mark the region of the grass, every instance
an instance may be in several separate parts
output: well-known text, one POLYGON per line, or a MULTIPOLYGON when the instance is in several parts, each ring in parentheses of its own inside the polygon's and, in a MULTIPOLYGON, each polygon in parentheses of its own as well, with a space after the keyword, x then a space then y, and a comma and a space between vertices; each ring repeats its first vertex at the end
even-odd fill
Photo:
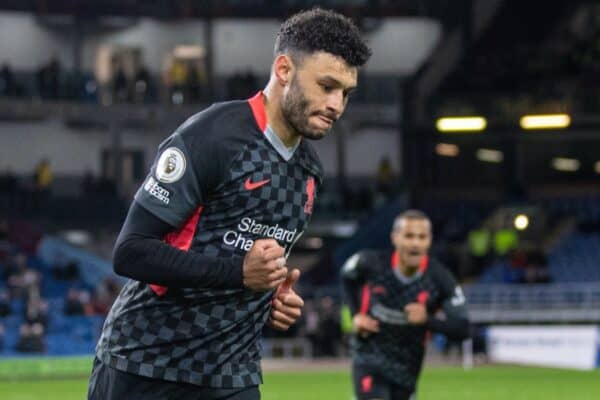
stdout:
MULTIPOLYGON (((429 368, 424 371, 419 387, 418 400, 552 400, 595 400, 600 398, 600 371, 584 372, 552 369, 517 367, 482 367, 466 372, 458 368, 429 368)), ((261 389, 263 400, 348 400, 352 398, 349 372, 344 371, 325 371, 321 372, 270 372, 265 375, 265 383, 261 389)), ((59 400, 84 400, 87 387, 87 378, 69 379, 0 381, 0 400, 31 400, 36 399, 59 400)))

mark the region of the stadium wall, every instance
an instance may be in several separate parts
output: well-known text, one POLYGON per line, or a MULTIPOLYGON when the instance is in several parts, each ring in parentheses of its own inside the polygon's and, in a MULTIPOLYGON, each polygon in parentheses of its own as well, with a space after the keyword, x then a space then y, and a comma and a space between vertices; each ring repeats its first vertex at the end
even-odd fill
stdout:
POLYGON ((39 68, 42 64, 47 63, 52 56, 56 55, 63 65, 72 66, 71 57, 71 48, 67 43, 67 38, 44 28, 37 24, 34 16, 21 13, 0 13, 0 35, 3 39, 0 42, 0 63, 8 62, 15 69, 33 70, 39 68))
MULTIPOLYGON (((101 154, 103 149, 109 149, 112 145, 112 138, 109 132, 100 130, 89 130, 81 131, 68 128, 60 120, 47 120, 49 121, 20 123, 6 122, 0 123, 0 172, 8 168, 18 175, 31 174, 38 162, 43 158, 49 158, 54 173, 61 175, 82 175, 88 168, 95 174, 101 174, 101 154)), ((373 176, 376 172, 381 157, 389 157, 395 172, 400 172, 401 162, 399 158, 399 139, 397 131, 390 129, 363 129, 348 134, 345 141, 345 171, 348 176, 373 176), (367 148, 369 157, 364 156, 367 148)), ((146 170, 150 167, 159 144, 171 132, 153 131, 138 131, 124 130, 122 138, 122 149, 143 151, 146 170)), ((337 139, 334 132, 314 146, 322 161, 326 175, 334 176, 338 173, 337 139)))
MULTIPOLYGON (((143 50, 144 60, 151 72, 160 73, 163 69, 164 55, 177 44, 205 45, 205 39, 203 21, 161 21, 148 18, 139 18, 136 24, 128 28, 105 33, 86 33, 82 50, 82 65, 85 70, 93 70, 97 49, 102 45, 137 47, 143 50)), ((373 57, 366 67, 366 73, 391 73, 401 75, 411 74, 419 67, 435 47, 441 35, 441 25, 434 20, 422 18, 385 18, 380 26, 366 35, 373 50, 373 57)), ((280 21, 276 20, 219 19, 214 22, 214 70, 216 75, 227 75, 250 68, 258 75, 268 75, 272 56, 273 43, 280 21)), ((0 36, 20 39, 0 41, 1 62, 8 61, 15 69, 35 70, 45 63, 55 54, 66 68, 73 67, 73 35, 52 30, 37 23, 35 16, 26 13, 2 12, 0 16, 0 36)))
MULTIPOLYGON (((108 132, 100 130, 90 130, 80 131, 67 128, 58 119, 35 123, 13 123, 9 122, 0 124, 0 171, 10 168, 13 173, 21 175, 32 173, 37 163, 43 158, 48 158, 51 163, 51 168, 55 174, 72 175, 82 175, 88 168, 97 175, 101 172, 101 154, 103 149, 109 149, 112 144, 112 137, 108 132)), ((161 132, 149 132, 123 131, 122 143, 123 149, 136 149, 143 150, 147 159, 155 154, 158 144, 169 134, 161 132)), ((148 164, 153 160, 149 158, 148 164)))

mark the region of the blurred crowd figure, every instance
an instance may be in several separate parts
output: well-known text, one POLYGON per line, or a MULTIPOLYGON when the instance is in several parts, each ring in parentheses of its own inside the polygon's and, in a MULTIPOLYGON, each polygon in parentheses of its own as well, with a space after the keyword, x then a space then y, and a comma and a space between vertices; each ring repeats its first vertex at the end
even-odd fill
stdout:
POLYGON ((43 326, 39 323, 32 324, 21 324, 19 340, 16 346, 16 350, 25 353, 40 353, 46 351, 46 346, 44 338, 45 331, 43 326))
POLYGON ((209 100, 208 96, 207 79, 205 71, 200 62, 187 60, 174 59, 165 76, 165 83, 168 89, 169 99, 170 103, 175 104, 196 103, 209 100))
POLYGON ((50 162, 47 158, 43 158, 37 165, 35 169, 35 186, 37 190, 42 191, 50 191, 53 180, 52 170, 50 166, 50 162))
POLYGON ((380 160, 376 174, 376 183, 375 198, 374 202, 376 208, 386 203, 392 198, 396 190, 396 179, 395 179, 391 161, 388 157, 384 157, 380 160))
POLYGON ((20 244, 11 240, 11 231, 19 230, 15 226, 11 227, 5 219, 0 218, 0 351, 5 347, 5 325, 1 322, 3 318, 14 315, 19 316, 18 335, 14 350, 26 353, 38 353, 47 351, 46 334, 54 314, 62 312, 67 316, 83 315, 87 316, 98 315, 105 316, 120 290, 120 285, 111 278, 107 278, 94 287, 88 287, 81 279, 79 266, 76 262, 68 260, 61 264, 46 267, 33 253, 23 251, 20 244), (42 296, 42 288, 47 280, 61 281, 69 284, 69 288, 65 296, 63 309, 50 309, 50 303, 42 296))
POLYGON ((0 291, 0 316, 7 316, 13 314, 12 301, 17 300, 23 303, 23 322, 20 327, 19 339, 15 349, 22 352, 44 352, 45 346, 44 333, 48 323, 49 310, 47 301, 41 297, 40 292, 41 278, 40 273, 29 265, 28 256, 21 252, 17 252, 13 255, 6 254, 0 261, 2 269, 2 276, 7 284, 7 290, 0 291))
POLYGON ((13 71, 9 63, 5 62, 0 69, 0 96, 17 96, 18 93, 13 71))
POLYGON ((58 57, 54 56, 35 71, 15 71, 7 59, 0 65, 0 97, 36 97, 46 100, 63 100, 87 102, 99 101, 103 104, 145 104, 163 102, 177 105, 182 104, 193 104, 213 101, 217 98, 238 99, 249 98, 260 89, 260 83, 254 71, 250 68, 237 71, 221 80, 222 84, 218 87, 209 84, 204 60, 189 59, 174 59, 163 72, 162 81, 159 76, 153 75, 147 65, 140 61, 126 63, 123 55, 115 54, 110 61, 108 80, 104 82, 89 71, 67 70, 61 63, 58 57))
POLYGON ((36 74, 37 88, 39 96, 44 99, 59 99, 61 94, 61 80, 62 68, 58 59, 55 55, 48 63, 40 67, 36 74))
POLYGON ((510 255, 506 269, 504 280, 508 283, 523 283, 528 284, 545 283, 549 283, 552 281, 548 267, 547 256, 539 249, 534 248, 530 249, 522 248, 516 248, 510 255))
POLYGON ((112 79, 110 83, 111 99, 111 103, 130 103, 143 104, 153 100, 154 92, 154 84, 150 74, 147 68, 142 62, 138 63, 131 77, 127 74, 122 60, 118 57, 114 57, 112 61, 112 79))

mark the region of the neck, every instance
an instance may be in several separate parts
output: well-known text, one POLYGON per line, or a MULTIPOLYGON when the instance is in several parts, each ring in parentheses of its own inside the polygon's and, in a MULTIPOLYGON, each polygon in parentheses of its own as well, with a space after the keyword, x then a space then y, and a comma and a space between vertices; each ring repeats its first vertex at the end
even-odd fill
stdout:
POLYGON ((400 250, 395 250, 393 257, 392 263, 395 264, 393 268, 397 268, 400 273, 405 276, 410 277, 416 274, 419 270, 419 266, 409 266, 404 263, 400 254, 400 250))
POLYGON ((400 261, 397 267, 402 274, 408 277, 410 277, 414 275, 418 272, 419 268, 418 266, 414 267, 412 266, 408 266, 404 264, 400 261))
POLYGON ((275 133, 281 140, 286 147, 291 147, 297 144, 301 137, 287 122, 281 110, 281 104, 282 96, 280 88, 278 88, 276 82, 270 80, 263 92, 265 94, 263 99, 267 116, 267 121, 275 133))

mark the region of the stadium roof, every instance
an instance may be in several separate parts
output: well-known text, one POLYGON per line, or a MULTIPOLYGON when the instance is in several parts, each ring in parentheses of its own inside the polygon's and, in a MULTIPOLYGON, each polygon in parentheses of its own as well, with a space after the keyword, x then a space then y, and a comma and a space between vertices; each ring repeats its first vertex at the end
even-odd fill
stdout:
MULTIPOLYGON (((314 6, 316 2, 309 0, 291 0, 287 1, 273 0, 28 0, 0 0, 0 10, 28 12, 41 15, 58 14, 74 15, 84 17, 115 16, 140 17, 144 16, 165 19, 236 17, 248 18, 283 17, 291 13, 314 6)), ((359 17, 421 16, 434 17, 442 17, 449 2, 437 0, 399 0, 395 1, 357 0, 342 3, 334 0, 319 1, 320 6, 336 9, 347 15, 359 17)))

